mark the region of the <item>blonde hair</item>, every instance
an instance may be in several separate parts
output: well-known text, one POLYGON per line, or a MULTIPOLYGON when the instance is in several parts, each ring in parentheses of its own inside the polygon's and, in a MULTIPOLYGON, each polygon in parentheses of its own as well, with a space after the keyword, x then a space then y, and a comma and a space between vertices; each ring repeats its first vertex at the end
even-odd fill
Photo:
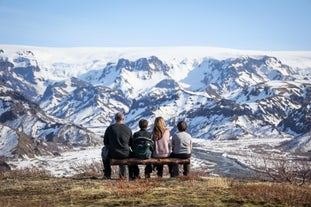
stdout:
POLYGON ((154 122, 154 126, 153 129, 152 134, 154 138, 154 139, 158 140, 162 139, 162 137, 164 133, 167 129, 165 122, 166 121, 162 118, 164 117, 157 117, 154 122))

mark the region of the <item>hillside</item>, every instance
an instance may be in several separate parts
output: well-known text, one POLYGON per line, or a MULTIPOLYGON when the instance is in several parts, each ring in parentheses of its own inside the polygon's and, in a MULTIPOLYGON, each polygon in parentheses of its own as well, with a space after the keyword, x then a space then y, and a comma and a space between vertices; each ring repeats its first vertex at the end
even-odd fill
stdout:
POLYGON ((99 137, 82 127, 64 120, 48 115, 35 103, 31 101, 23 95, 9 87, 4 83, 0 81, 0 103, 1 107, 0 120, 0 132, 1 136, 0 145, 0 157, 33 157, 37 155, 51 155, 54 153, 59 152, 77 145, 84 146, 97 145, 99 142, 99 137), (63 143, 63 146, 58 144, 63 143))
MULTIPOLYGON (((3 91, 10 90, 27 100, 19 103, 21 107, 15 106, 11 109, 12 102, 6 101, 12 99, 11 94, 4 94, 1 99, 2 105, 11 106, 1 111, 1 123, 34 138, 45 142, 53 140, 62 145, 89 145, 100 143, 99 137, 111 123, 116 112, 123 111, 126 116, 126 122, 133 130, 137 130, 138 120, 144 118, 150 121, 150 129, 156 116, 163 116, 172 134, 176 132, 176 123, 183 118, 188 124, 190 134, 196 138, 214 140, 228 140, 258 138, 300 139, 310 133, 311 127, 310 95, 311 87, 311 52, 288 51, 284 52, 247 51, 218 48, 191 47, 161 48, 43 48, 39 47, 0 45, 0 76, 3 81, 3 91), (19 115, 28 114, 23 118, 6 114, 19 114, 17 108, 31 110, 26 112, 21 111, 19 115), (23 126, 31 119, 33 127, 23 126)), ((307 139, 304 148, 300 145, 287 147, 297 151, 310 152, 307 139)), ((11 138, 5 143, 13 143, 15 138, 11 138)), ((288 144, 292 145, 300 141, 293 141, 288 144)))
POLYGON ((308 207, 311 201, 311 191, 310 186, 297 186, 279 183, 234 180, 225 178, 203 177, 194 174, 189 178, 182 178, 170 179, 164 178, 160 180, 155 178, 145 181, 144 179, 135 181, 113 180, 108 181, 85 177, 75 178, 50 178, 43 175, 40 177, 21 177, 2 179, 0 181, 1 186, 0 193, 0 206, 21 206, 25 207, 32 206, 135 206, 215 206, 223 207, 254 206, 299 206, 308 207))

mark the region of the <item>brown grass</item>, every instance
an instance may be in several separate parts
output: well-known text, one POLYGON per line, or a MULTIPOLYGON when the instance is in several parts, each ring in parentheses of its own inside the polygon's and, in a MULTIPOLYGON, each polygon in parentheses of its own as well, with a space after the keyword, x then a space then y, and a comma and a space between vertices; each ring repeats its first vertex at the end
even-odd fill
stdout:
POLYGON ((0 172, 0 179, 15 179, 30 178, 37 177, 42 178, 47 177, 51 177, 51 175, 47 170, 35 168, 25 167, 27 168, 13 170, 8 172, 0 172))
POLYGON ((27 169, 19 171, 13 171, 11 175, 7 174, 0 176, 0 206, 21 206, 25 207, 34 206, 125 206, 226 206, 234 207, 243 206, 294 206, 305 207, 310 206, 311 200, 311 186, 307 185, 303 186, 298 186, 281 183, 235 180, 227 178, 201 176, 202 172, 193 172, 188 176, 181 176, 177 178, 173 178, 165 177, 161 179, 153 177, 147 180, 143 179, 138 179, 134 181, 116 179, 108 180, 101 180, 99 176, 93 175, 91 177, 88 171, 84 177, 82 172, 79 176, 67 178, 53 178, 43 171, 33 169, 27 169))
MULTIPOLYGON (((94 162, 88 165, 77 163, 72 166, 79 174, 69 178, 56 178, 51 176, 47 171, 34 168, 27 168, 4 173, 0 173, 0 206, 21 206, 25 207, 32 206, 135 206, 228 206, 232 207, 239 206, 286 206, 309 207, 311 202, 311 185, 298 186, 286 183, 266 182, 239 180, 229 178, 213 177, 206 177, 206 170, 196 171, 192 171, 189 176, 181 176, 177 178, 168 178, 168 169, 164 168, 165 177, 161 179, 153 177, 147 180, 143 179, 139 179, 132 181, 116 179, 108 180, 101 180, 102 172, 102 164, 99 162, 94 162)), ((114 174, 118 174, 115 170, 114 174)))
POLYGON ((283 183, 255 183, 249 182, 251 183, 245 183, 242 185, 237 185, 232 188, 231 191, 236 197, 252 203, 259 204, 268 203, 272 205, 289 206, 311 206, 311 186, 307 186, 301 187, 295 185, 291 185, 283 183))

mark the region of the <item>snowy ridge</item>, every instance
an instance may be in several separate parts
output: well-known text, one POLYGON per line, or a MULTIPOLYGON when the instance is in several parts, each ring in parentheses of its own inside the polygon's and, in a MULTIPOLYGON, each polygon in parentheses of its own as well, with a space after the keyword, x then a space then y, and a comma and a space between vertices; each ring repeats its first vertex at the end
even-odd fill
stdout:
MULTIPOLYGON (((171 133, 176 132, 176 123, 183 118, 189 124, 189 132, 195 137, 214 140, 232 140, 248 138, 296 138, 310 132, 311 62, 311 52, 305 51, 272 52, 258 51, 246 51, 220 48, 200 47, 124 48, 48 48, 25 46, 0 45, 0 76, 4 83, 2 89, 8 88, 19 93, 42 110, 38 118, 31 112, 31 108, 24 102, 20 103, 25 109, 24 115, 13 120, 9 119, 4 110, 0 111, 0 122, 39 140, 52 141, 47 138, 50 131, 58 129, 52 140, 65 145, 70 141, 75 144, 96 143, 95 138, 104 133, 106 127, 110 125, 116 112, 123 111, 126 115, 126 123, 134 130, 138 129, 138 120, 144 118, 150 121, 150 129, 156 116, 164 116, 171 133), (62 123, 66 124, 62 131, 58 125, 62 123), (46 130, 48 125, 56 128, 46 130), (34 123, 30 127, 26 122, 34 123)), ((3 103, 12 96, 8 94, 0 98, 3 103)), ((16 108, 12 107, 10 112, 16 115, 16 108)), ((309 150, 301 147, 296 149, 309 150)))
POLYGON ((271 56, 276 57, 284 63, 294 68, 304 69, 311 68, 311 51, 256 51, 229 49, 225 48, 205 47, 156 47, 120 48, 113 48, 87 47, 65 48, 54 48, 27 46, 0 45, 0 47, 11 60, 18 57, 18 51, 31 51, 38 62, 39 66, 46 74, 45 78, 48 77, 59 78, 58 80, 74 76, 75 77, 90 70, 96 70, 104 68, 109 62, 117 62, 120 58, 128 59, 132 61, 144 57, 155 56, 164 61, 169 62, 173 65, 184 61, 190 64, 200 62, 205 58, 212 58, 220 60, 245 56, 257 57, 266 56, 271 56), (54 76, 47 76, 52 74, 54 76))

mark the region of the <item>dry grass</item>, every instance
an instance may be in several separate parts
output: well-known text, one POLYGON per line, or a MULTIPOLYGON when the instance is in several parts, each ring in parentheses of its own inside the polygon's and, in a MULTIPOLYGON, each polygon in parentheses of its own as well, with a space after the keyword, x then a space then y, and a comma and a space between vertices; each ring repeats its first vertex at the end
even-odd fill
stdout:
POLYGON ((256 204, 263 204, 268 203, 272 205, 278 206, 311 206, 311 186, 307 186, 301 187, 295 185, 291 185, 283 183, 266 183, 260 182, 262 183, 245 183, 242 185, 234 186, 231 191, 237 198, 244 199, 240 201, 250 201, 256 204))
POLYGON ((311 186, 298 186, 279 183, 251 181, 244 181, 226 178, 201 176, 202 172, 193 172, 187 177, 183 176, 176 178, 171 178, 165 177, 161 179, 153 177, 147 180, 143 179, 132 181, 115 179, 109 180, 102 180, 94 175, 90 176, 89 172, 83 172, 87 175, 84 178, 82 172, 79 176, 68 178, 54 178, 38 170, 32 169, 27 169, 23 172, 19 171, 0 176, 0 206, 21 206, 25 207, 32 206, 123 206, 226 206, 234 207, 243 206, 296 206, 305 207, 310 206, 311 200, 311 186))
MULTIPOLYGON (((33 206, 129 206, 228 206, 232 207, 239 206, 289 206, 306 207, 311 206, 311 185, 300 186, 284 183, 249 181, 217 177, 206 177, 206 170, 191 172, 190 176, 181 176, 177 178, 173 178, 165 177, 161 179, 153 177, 147 180, 143 179, 132 181, 115 179, 109 180, 101 180, 102 164, 94 162, 88 165, 85 165, 77 163, 72 166, 80 173, 70 178, 54 178, 47 171, 34 168, 27 168, 0 174, 0 206, 22 206, 24 207, 33 206)), ((165 174, 168 174, 166 167, 165 174)))
POLYGON ((46 177, 47 178, 51 177, 51 175, 47 170, 35 168, 28 168, 27 166, 27 168, 12 170, 14 171, 4 172, 0 172, 0 179, 16 179, 31 178, 35 177, 44 178, 46 177))

